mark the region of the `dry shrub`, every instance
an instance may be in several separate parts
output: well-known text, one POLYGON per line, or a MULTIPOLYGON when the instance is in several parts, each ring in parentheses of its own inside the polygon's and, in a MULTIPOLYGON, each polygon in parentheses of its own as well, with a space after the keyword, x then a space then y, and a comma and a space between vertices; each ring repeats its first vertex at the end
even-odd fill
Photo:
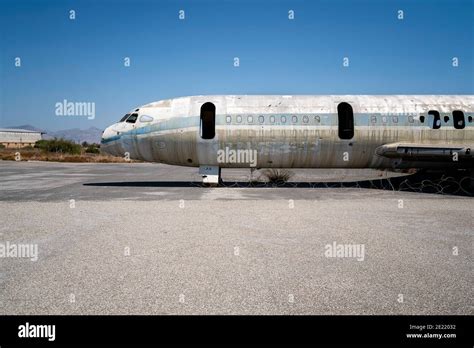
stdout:
POLYGON ((287 182, 294 174, 294 173, 286 169, 281 169, 271 168, 265 170, 261 172, 262 176, 270 183, 282 184, 287 182))
POLYGON ((50 152, 35 148, 23 148, 19 149, 5 148, 0 150, 0 160, 6 160, 15 161, 15 153, 19 151, 22 161, 29 161, 27 160, 40 161, 68 162, 75 163, 128 163, 141 162, 133 160, 128 161, 121 157, 116 157, 104 154, 86 153, 72 155, 56 152, 50 152))

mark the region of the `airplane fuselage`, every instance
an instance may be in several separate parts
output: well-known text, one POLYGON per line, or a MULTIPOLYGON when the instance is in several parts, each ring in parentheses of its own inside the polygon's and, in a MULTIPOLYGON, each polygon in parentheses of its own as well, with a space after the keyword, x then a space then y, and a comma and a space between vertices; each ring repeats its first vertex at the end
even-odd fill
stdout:
POLYGON ((185 166, 217 166, 221 168, 236 167, 281 168, 470 168, 474 165, 471 150, 474 146, 474 95, 393 95, 387 96, 343 95, 321 96, 288 96, 220 95, 186 97, 160 101, 142 106, 130 112, 124 120, 108 127, 104 132, 101 147, 103 151, 118 156, 128 156, 132 159, 185 166))

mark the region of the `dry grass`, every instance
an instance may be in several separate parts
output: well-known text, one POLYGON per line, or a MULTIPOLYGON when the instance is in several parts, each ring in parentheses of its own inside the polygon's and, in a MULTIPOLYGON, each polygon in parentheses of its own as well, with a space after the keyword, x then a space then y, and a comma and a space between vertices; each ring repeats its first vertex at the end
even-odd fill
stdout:
POLYGON ((117 157, 101 154, 84 153, 76 155, 66 154, 61 153, 47 152, 34 148, 10 149, 3 148, 5 149, 0 149, 0 160, 7 160, 16 161, 16 153, 18 152, 22 161, 26 161, 30 160, 37 161, 70 162, 77 163, 121 163, 140 162, 138 161, 130 160, 128 161, 121 157, 117 157))
POLYGON ((261 172, 261 175, 268 181, 266 182, 280 184, 287 182, 294 174, 294 173, 286 169, 282 169, 270 168, 271 169, 266 169, 261 172))

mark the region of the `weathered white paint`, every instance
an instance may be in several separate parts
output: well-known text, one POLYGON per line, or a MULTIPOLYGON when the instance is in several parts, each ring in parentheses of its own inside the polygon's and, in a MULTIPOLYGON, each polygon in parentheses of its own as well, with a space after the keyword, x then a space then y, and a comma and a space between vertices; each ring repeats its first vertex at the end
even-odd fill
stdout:
POLYGON ((245 167, 249 164, 217 163, 217 151, 228 146, 236 149, 249 148, 258 150, 258 167, 353 168, 426 167, 472 167, 472 156, 469 149, 474 148, 474 123, 466 123, 465 129, 457 129, 446 123, 439 129, 431 129, 426 125, 419 122, 420 114, 426 117, 429 110, 438 110, 442 116, 451 115, 453 110, 462 110, 466 117, 474 115, 474 95, 334 95, 322 96, 234 95, 184 97, 154 102, 138 108, 137 114, 153 116, 153 122, 132 124, 123 122, 112 125, 105 130, 102 148, 106 152, 120 156, 127 152, 134 158, 150 161, 189 166, 212 165, 222 167, 245 167), (221 119, 227 115, 254 115, 254 124, 228 124, 224 121, 216 125, 216 137, 210 140, 201 139, 198 119, 201 105, 211 101, 216 107, 216 116, 221 119), (464 152, 462 161, 455 163, 446 158, 423 159, 393 158, 393 144, 409 144, 414 152, 416 146, 442 148, 441 153, 448 154, 454 150, 464 152), (337 106, 341 101, 351 104, 356 122, 354 138, 348 140, 338 139, 337 106), (285 124, 259 124, 257 118, 261 115, 268 117, 282 114, 303 116, 321 114, 321 124, 291 124, 291 119, 285 124), (361 124, 360 120, 372 113, 382 114, 389 118, 387 124, 361 124), (413 116, 415 123, 407 125, 392 124, 392 115, 413 116), (390 150, 390 156, 384 156, 384 146, 390 150), (157 129, 161 124, 163 129, 157 129))

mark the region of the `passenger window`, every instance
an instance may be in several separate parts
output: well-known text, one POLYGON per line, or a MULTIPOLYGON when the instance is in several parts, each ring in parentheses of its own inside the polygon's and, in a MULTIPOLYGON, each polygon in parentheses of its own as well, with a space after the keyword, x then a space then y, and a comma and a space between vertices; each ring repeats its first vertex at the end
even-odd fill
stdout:
POLYGON ((136 123, 137 117, 138 119, 138 114, 135 113, 130 115, 126 121, 128 123, 136 123))
POLYGON ((253 123, 253 116, 248 116, 247 121, 249 123, 253 123))
POLYGON ((465 121, 464 114, 462 111, 456 110, 452 112, 453 116, 454 126, 456 129, 463 129, 465 126, 465 121))
POLYGON ((320 116, 315 116, 315 121, 316 123, 320 123, 320 116))
POLYGON ((425 116, 421 115, 420 118, 419 117, 421 123, 424 123, 425 120, 425 116))
POLYGON ((375 124, 377 121, 377 117, 375 116, 371 116, 371 123, 375 124))
POLYGON ((259 121, 260 123, 264 123, 264 116, 259 116, 259 121))
POLYGON ((286 123, 286 116, 281 116, 281 121, 282 123, 286 123))
POLYGON ((472 116, 468 116, 468 122, 471 123, 472 123, 473 119, 473 117, 472 116))
POLYGON ((303 118, 303 122, 306 123, 310 122, 309 121, 309 117, 308 116, 304 116, 303 118))
POLYGON ((408 119, 409 123, 414 123, 414 117, 412 116, 408 116, 408 119))
POLYGON ((237 123, 241 123, 242 121, 242 116, 238 115, 237 118, 237 123))
POLYGON ((382 118, 382 123, 387 123, 387 118, 388 117, 384 116, 382 118))
POLYGON ((450 116, 444 116, 444 122, 447 123, 448 123, 450 118, 448 117, 450 116))
POLYGON ((226 121, 227 123, 231 123, 232 119, 231 116, 226 116, 226 121))
POLYGON ((292 122, 295 123, 299 122, 298 121, 298 120, 297 116, 293 116, 292 118, 292 122))
POLYGON ((270 121, 271 123, 275 123, 275 117, 274 116, 270 116, 270 121))
POLYGON ((398 123, 398 116, 393 116, 392 119, 393 123, 398 123))

